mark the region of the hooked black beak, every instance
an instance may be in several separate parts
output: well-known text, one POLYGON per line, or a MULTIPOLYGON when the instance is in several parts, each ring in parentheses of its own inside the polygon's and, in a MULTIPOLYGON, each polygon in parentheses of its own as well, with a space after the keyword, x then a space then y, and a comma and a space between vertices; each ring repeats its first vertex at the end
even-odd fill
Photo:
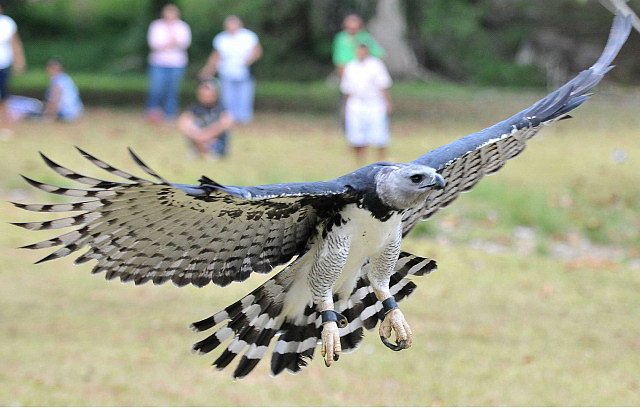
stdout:
POLYGON ((442 176, 440 174, 436 173, 435 176, 435 180, 434 185, 436 189, 442 189, 446 186, 446 182, 442 176))

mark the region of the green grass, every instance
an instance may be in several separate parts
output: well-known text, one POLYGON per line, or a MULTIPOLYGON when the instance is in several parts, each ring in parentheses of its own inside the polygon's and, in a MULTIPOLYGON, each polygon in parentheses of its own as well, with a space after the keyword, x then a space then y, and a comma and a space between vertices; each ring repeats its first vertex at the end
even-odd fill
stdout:
MULTIPOLYGON (((640 280, 637 260, 640 256, 640 120, 633 92, 603 90, 575 114, 575 119, 558 123, 531 142, 526 152, 423 225, 404 242, 404 249, 438 259, 439 271, 418 280, 419 288, 402 306, 415 334, 414 347, 397 354, 384 348, 374 333, 366 336, 362 347, 327 370, 318 358, 299 375, 270 378, 264 361, 247 379, 232 382, 229 371, 217 372, 208 365, 214 357, 190 355, 189 346, 202 337, 187 331, 187 325, 229 304, 263 280, 262 275, 224 289, 122 284, 89 275, 90 266, 73 266, 69 259, 34 266, 32 262, 46 254, 13 249, 52 234, 36 234, 13 227, 7 222, 33 220, 38 215, 17 210, 5 201, 38 202, 61 201, 29 188, 17 175, 22 173, 44 181, 64 183, 38 159, 38 149, 79 172, 103 176, 72 150, 76 144, 124 169, 134 169, 124 149, 130 145, 159 173, 176 182, 193 182, 203 173, 222 183, 247 184, 326 179, 351 171, 355 166, 332 116, 264 113, 252 125, 233 131, 231 158, 222 162, 187 161, 184 142, 170 126, 153 127, 142 120, 141 111, 92 109, 82 121, 71 125, 37 122, 17 124, 13 140, 0 142, 0 319, 0 405, 640 405, 640 280), (570 242, 576 237, 588 237, 624 255, 603 259, 580 253, 568 259, 551 256, 554 244, 570 242), (525 255, 515 249, 513 230, 522 225, 533 229, 542 249, 525 255), (496 253, 473 247, 476 241, 499 244, 508 250, 496 253), (626 151, 627 159, 619 164, 611 157, 616 148, 626 151)), ((486 90, 475 93, 405 98, 424 108, 424 115, 399 115, 394 122, 390 159, 406 162, 434 147, 488 125, 533 101, 532 95, 486 90)))
MULTIPOLYGON (((323 112, 334 112, 339 93, 337 84, 330 81, 317 81, 303 82, 268 80, 257 79, 257 104, 260 109, 272 111, 323 112)), ((100 74, 85 72, 70 72, 80 91, 83 99, 90 104, 124 106, 122 105, 138 106, 144 103, 147 93, 147 77, 145 73, 100 74)), ((496 92, 492 89, 470 87, 448 82, 435 81, 425 83, 401 82, 394 85, 391 92, 401 112, 405 114, 422 115, 431 113, 424 109, 425 105, 433 102, 449 110, 456 105, 441 105, 441 98, 455 100, 469 97, 473 91, 484 92, 486 97, 494 97, 496 92)), ((26 73, 12 78, 12 89, 15 94, 42 98, 48 85, 48 79, 44 70, 31 69, 26 73)), ((182 96, 185 101, 192 100, 196 83, 195 77, 186 75, 182 88, 182 96)))

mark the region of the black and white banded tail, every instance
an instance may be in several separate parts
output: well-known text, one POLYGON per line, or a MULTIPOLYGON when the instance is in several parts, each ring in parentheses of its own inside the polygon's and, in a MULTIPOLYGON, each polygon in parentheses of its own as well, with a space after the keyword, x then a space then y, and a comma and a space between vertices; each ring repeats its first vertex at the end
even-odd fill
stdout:
MULTIPOLYGON (((294 270, 288 267, 246 296, 210 317, 192 324, 194 331, 203 331, 215 328, 213 333, 193 346, 193 350, 203 354, 211 352, 225 342, 227 346, 212 365, 221 370, 228 366, 238 355, 242 355, 233 374, 234 378, 241 378, 250 373, 269 350, 272 339, 277 337, 272 351, 271 366, 271 375, 277 375, 286 370, 292 373, 298 373, 312 359, 321 334, 321 317, 312 304, 307 305, 304 311, 304 318, 296 320, 304 323, 295 323, 284 317, 283 310, 285 296, 292 281, 289 275, 294 270)), ((363 338, 363 328, 373 330, 384 317, 382 304, 376 297, 366 277, 367 264, 363 268, 363 272, 350 296, 344 299, 335 299, 335 310, 347 317, 349 324, 340 330, 342 351, 347 353, 356 349, 363 338)), ((401 301, 412 293, 416 287, 415 283, 408 279, 409 275, 422 276, 435 270, 437 266, 434 260, 419 257, 406 252, 401 252, 390 281, 390 288, 397 301, 401 301)))

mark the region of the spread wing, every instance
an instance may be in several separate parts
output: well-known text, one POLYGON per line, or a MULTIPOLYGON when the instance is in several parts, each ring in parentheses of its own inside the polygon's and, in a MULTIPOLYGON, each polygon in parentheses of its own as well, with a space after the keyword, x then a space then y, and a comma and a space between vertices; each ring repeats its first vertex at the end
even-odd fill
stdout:
POLYGON ((31 249, 60 247, 38 263, 66 256, 86 247, 89 251, 76 258, 76 263, 97 260, 93 273, 106 272, 107 280, 115 277, 140 284, 150 280, 157 284, 170 280, 179 286, 191 283, 200 287, 212 282, 222 286, 246 279, 252 271, 265 273, 286 262, 303 251, 309 238, 316 232, 316 224, 341 207, 348 198, 348 189, 336 182, 298 183, 245 187, 222 186, 203 176, 200 185, 180 185, 167 182, 148 167, 131 151, 132 156, 139 166, 157 181, 150 181, 119 170, 79 149, 82 155, 97 166, 126 180, 122 182, 105 181, 74 172, 42 156, 48 166, 60 175, 90 187, 86 189, 62 188, 25 178, 31 185, 50 193, 82 198, 75 202, 63 204, 13 204, 26 210, 42 212, 80 212, 80 214, 41 222, 15 223, 29 230, 44 230, 74 227, 73 231, 24 247, 31 249))
POLYGON ((432 151, 418 158, 414 162, 434 168, 443 176, 447 183, 445 189, 432 191, 422 206, 414 208, 406 213, 403 219, 403 231, 406 235, 419 220, 427 218, 456 199, 460 193, 471 189, 483 176, 497 171, 510 159, 522 152, 526 146, 526 142, 536 134, 542 126, 567 117, 569 112, 579 106, 590 96, 590 92, 612 67, 610 65, 629 35, 631 28, 631 18, 617 15, 614 20, 607 44, 598 61, 590 68, 582 72, 558 89, 534 104, 511 117, 481 131, 467 136, 432 151))

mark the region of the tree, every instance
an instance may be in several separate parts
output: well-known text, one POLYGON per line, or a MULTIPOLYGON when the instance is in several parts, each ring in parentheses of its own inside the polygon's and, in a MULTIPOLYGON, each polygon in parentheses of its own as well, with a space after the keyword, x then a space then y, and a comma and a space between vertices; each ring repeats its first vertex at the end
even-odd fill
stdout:
POLYGON ((419 63, 414 51, 408 41, 407 34, 407 24, 405 16, 401 8, 400 0, 378 0, 374 17, 369 21, 368 26, 369 31, 385 50, 386 55, 385 60, 387 66, 391 74, 397 77, 405 79, 428 79, 434 75, 430 72, 419 63))

